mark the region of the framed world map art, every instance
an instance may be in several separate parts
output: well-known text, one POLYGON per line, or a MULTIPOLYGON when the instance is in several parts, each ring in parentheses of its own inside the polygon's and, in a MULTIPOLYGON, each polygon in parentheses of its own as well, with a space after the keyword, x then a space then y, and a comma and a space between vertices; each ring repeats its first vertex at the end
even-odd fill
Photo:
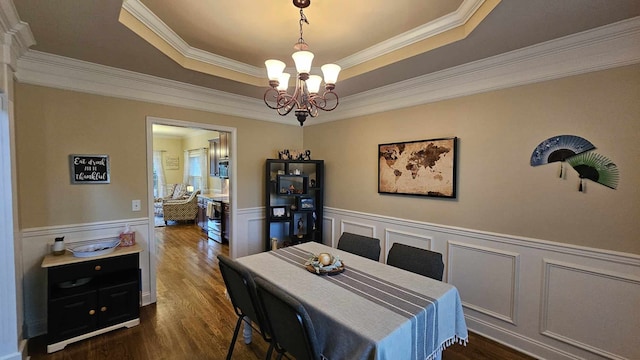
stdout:
POLYGON ((446 198, 456 198, 457 137, 382 144, 378 146, 379 165, 378 170, 378 192, 382 193, 426 196, 446 198))

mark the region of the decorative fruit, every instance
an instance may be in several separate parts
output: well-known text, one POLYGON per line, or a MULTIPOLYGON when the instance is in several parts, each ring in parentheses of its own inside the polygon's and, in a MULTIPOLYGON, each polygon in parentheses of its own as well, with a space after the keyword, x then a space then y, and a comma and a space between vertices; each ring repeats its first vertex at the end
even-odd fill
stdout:
POLYGON ((332 262, 332 257, 330 254, 326 253, 320 253, 318 256, 318 260, 323 266, 330 265, 332 262))

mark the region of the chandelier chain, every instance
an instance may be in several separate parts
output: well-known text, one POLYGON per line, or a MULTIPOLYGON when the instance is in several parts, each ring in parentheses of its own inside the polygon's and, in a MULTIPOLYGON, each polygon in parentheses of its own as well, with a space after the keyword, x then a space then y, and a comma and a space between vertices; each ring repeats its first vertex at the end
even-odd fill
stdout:
POLYGON ((299 46, 301 51, 305 49, 307 45, 303 38, 303 22, 307 24, 309 24, 309 22, 307 18, 304 14, 302 9, 300 9, 300 13, 299 28, 300 36, 296 45, 301 45, 303 46, 299 46))

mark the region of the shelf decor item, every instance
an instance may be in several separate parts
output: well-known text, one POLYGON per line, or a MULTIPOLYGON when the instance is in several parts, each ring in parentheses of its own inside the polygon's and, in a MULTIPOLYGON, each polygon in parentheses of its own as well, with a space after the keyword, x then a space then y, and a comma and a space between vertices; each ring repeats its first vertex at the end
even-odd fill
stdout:
POLYGON ((287 207, 285 206, 273 206, 272 205, 270 215, 271 213, 271 218, 276 219, 284 219, 288 218, 287 213, 287 207))
POLYGON ((299 197, 298 201, 299 203, 297 207, 300 210, 314 210, 315 207, 313 198, 311 197, 299 197))
POLYGON ((314 273, 318 275, 336 275, 345 271, 344 264, 339 257, 328 253, 321 253, 316 255, 311 253, 311 257, 305 262, 305 268, 310 272, 314 273))
POLYGON ((456 198, 457 156, 457 137, 381 144, 378 147, 378 193, 428 196, 433 197, 456 198))

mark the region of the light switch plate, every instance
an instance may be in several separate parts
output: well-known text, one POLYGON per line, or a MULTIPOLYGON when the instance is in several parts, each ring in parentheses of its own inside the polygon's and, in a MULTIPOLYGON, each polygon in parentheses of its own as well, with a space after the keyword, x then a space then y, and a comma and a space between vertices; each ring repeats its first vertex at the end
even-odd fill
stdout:
POLYGON ((132 211, 140 211, 141 209, 141 200, 132 200, 132 211))

